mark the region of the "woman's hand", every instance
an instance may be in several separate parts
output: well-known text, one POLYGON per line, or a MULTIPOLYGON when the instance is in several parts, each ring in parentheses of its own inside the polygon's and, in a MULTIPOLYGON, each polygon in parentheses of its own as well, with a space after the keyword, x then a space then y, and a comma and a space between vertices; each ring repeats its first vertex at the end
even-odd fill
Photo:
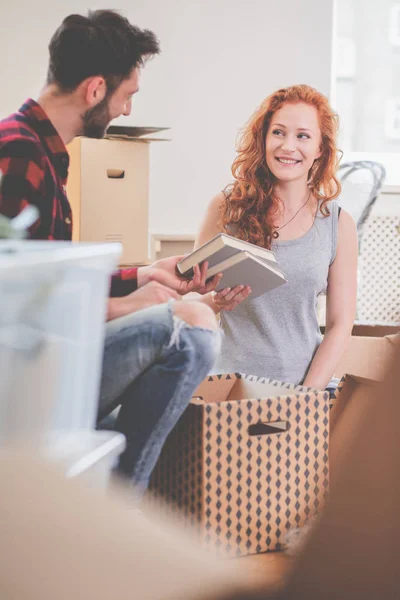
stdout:
POLYGON ((217 306, 219 311, 221 310, 230 311, 237 307, 240 304, 250 295, 251 291, 250 286, 239 285, 234 287, 233 289, 229 288, 226 288, 218 292, 213 295, 213 303, 217 306))

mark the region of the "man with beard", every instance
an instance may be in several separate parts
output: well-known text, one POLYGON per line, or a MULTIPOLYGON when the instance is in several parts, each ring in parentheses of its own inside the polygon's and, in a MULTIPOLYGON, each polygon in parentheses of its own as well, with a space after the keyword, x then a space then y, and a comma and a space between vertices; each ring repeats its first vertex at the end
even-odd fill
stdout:
MULTIPOLYGON (((151 31, 139 29, 118 13, 110 10, 97 10, 87 15, 69 15, 54 34, 49 46, 50 58, 46 84, 37 100, 28 99, 18 112, 0 122, 0 169, 3 174, 0 196, 0 213, 13 218, 28 204, 38 206, 40 217, 29 232, 32 239, 72 240, 72 214, 65 190, 69 161, 66 145, 79 135, 102 138, 112 118, 130 114, 132 97, 138 92, 140 72, 147 58, 159 52, 158 40, 151 31)), ((173 302, 189 291, 208 292, 215 287, 219 279, 206 283, 206 268, 196 268, 194 278, 188 282, 176 276, 176 266, 179 256, 158 261, 154 265, 121 271, 113 277, 110 294, 99 406, 99 419, 121 406, 115 427, 127 437, 127 448, 119 461, 119 472, 136 484, 138 491, 145 489, 165 439, 186 407, 194 390, 212 366, 219 347, 218 327, 212 310, 200 302, 173 302)))

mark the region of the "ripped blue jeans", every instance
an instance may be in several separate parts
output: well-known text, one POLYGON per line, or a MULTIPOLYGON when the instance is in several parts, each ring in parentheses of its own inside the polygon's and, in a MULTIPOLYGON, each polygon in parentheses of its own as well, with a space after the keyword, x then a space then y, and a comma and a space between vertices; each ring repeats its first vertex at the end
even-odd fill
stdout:
POLYGON ((147 488, 150 476, 168 435, 191 400, 192 394, 211 369, 221 346, 219 332, 190 326, 173 314, 174 302, 143 310, 107 323, 99 406, 99 420, 121 405, 114 429, 124 434, 127 441, 127 446, 119 461, 117 472, 135 484, 139 495, 147 488))

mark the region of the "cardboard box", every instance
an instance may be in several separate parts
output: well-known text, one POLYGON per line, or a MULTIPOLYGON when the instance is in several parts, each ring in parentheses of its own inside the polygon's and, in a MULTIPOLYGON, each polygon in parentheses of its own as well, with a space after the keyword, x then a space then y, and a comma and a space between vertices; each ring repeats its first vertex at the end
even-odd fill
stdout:
POLYGON ((150 485, 151 501, 178 509, 195 528, 201 543, 225 556, 236 556, 281 549, 287 531, 303 524, 322 508, 328 485, 329 408, 329 393, 239 374, 209 376, 199 387, 191 403, 168 438, 153 474, 150 485))
MULTIPOLYGON (((340 473, 355 440, 362 429, 371 412, 375 409, 375 403, 380 400, 378 392, 383 380, 379 379, 366 378, 354 375, 345 375, 340 384, 330 415, 330 475, 333 482, 340 473)), ((376 423, 377 427, 381 427, 386 415, 382 414, 382 423, 376 423)))
MULTIPOLYGON (((400 324, 393 322, 371 323, 355 322, 353 326, 352 332, 352 336, 361 336, 376 337, 380 337, 397 334, 400 329, 400 324)), ((321 326, 320 329, 322 333, 325 333, 325 326, 321 326)))
POLYGON ((347 411, 353 406, 353 400, 349 403, 337 425, 332 441, 337 436, 337 445, 346 451, 340 463, 339 476, 336 480, 336 464, 331 471, 330 497, 328 507, 309 537, 303 551, 296 561, 285 591, 281 598, 316 600, 325 599, 355 600, 398 599, 399 595, 398 565, 400 520, 399 515, 400 493, 399 470, 400 466, 399 439, 400 406, 399 399, 400 377, 400 347, 383 383, 370 385, 360 381, 355 381, 355 390, 359 397, 354 404, 363 407, 363 412, 355 413, 353 419, 347 418, 347 411), (346 429, 351 437, 339 439, 342 428, 346 429), (367 404, 372 410, 365 410, 367 404))
POLYGON ((400 342, 400 334, 381 337, 370 337, 352 336, 348 347, 344 355, 340 361, 335 371, 336 377, 341 378, 347 373, 351 373, 358 376, 380 380, 384 378, 387 367, 394 355, 396 347, 400 342))
POLYGON ((70 162, 67 193, 73 212, 73 240, 100 242, 109 241, 122 243, 123 247, 121 265, 144 264, 149 260, 149 240, 148 236, 149 220, 149 140, 145 138, 105 139, 92 139, 81 137, 74 140, 68 147, 70 162))
POLYGON ((367 388, 375 388, 383 379, 372 379, 350 374, 346 374, 342 379, 338 387, 336 394, 336 398, 330 413, 330 431, 332 438, 338 423, 346 412, 351 422, 350 431, 354 428, 355 422, 360 420, 358 417, 355 421, 352 416, 354 409, 358 412, 363 413, 370 408, 362 401, 366 396, 365 392, 367 388), (347 413, 347 407, 352 406, 347 413))
POLYGON ((397 334, 378 338, 366 337, 353 337, 347 352, 341 361, 340 370, 345 373, 342 378, 336 391, 335 396, 331 401, 330 426, 330 466, 334 473, 339 470, 345 455, 349 450, 353 439, 372 409, 377 397, 376 389, 389 375, 396 353, 400 348, 400 335, 397 334))
POLYGON ((382 337, 385 336, 394 335, 398 333, 400 329, 400 323, 368 323, 356 322, 353 327, 352 334, 354 336, 382 337))

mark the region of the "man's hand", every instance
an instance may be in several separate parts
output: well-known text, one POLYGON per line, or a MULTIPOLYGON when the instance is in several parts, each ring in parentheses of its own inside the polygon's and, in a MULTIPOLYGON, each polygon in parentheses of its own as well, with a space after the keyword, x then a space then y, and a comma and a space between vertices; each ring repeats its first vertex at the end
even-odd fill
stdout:
POLYGON ((170 298, 179 299, 179 295, 175 291, 156 281, 152 281, 144 285, 137 290, 126 296, 118 298, 110 298, 108 303, 107 320, 108 321, 136 312, 145 308, 160 304, 166 303, 170 298))
POLYGON ((177 271, 177 264, 184 256, 176 256, 158 260, 151 265, 138 268, 138 286, 140 287, 151 281, 156 281, 176 291, 182 296, 190 292, 196 292, 201 294, 205 294, 213 291, 218 284, 222 277, 222 274, 215 275, 209 282, 206 282, 207 276, 208 263, 206 261, 201 267, 195 265, 193 278, 189 280, 179 275, 177 271))

